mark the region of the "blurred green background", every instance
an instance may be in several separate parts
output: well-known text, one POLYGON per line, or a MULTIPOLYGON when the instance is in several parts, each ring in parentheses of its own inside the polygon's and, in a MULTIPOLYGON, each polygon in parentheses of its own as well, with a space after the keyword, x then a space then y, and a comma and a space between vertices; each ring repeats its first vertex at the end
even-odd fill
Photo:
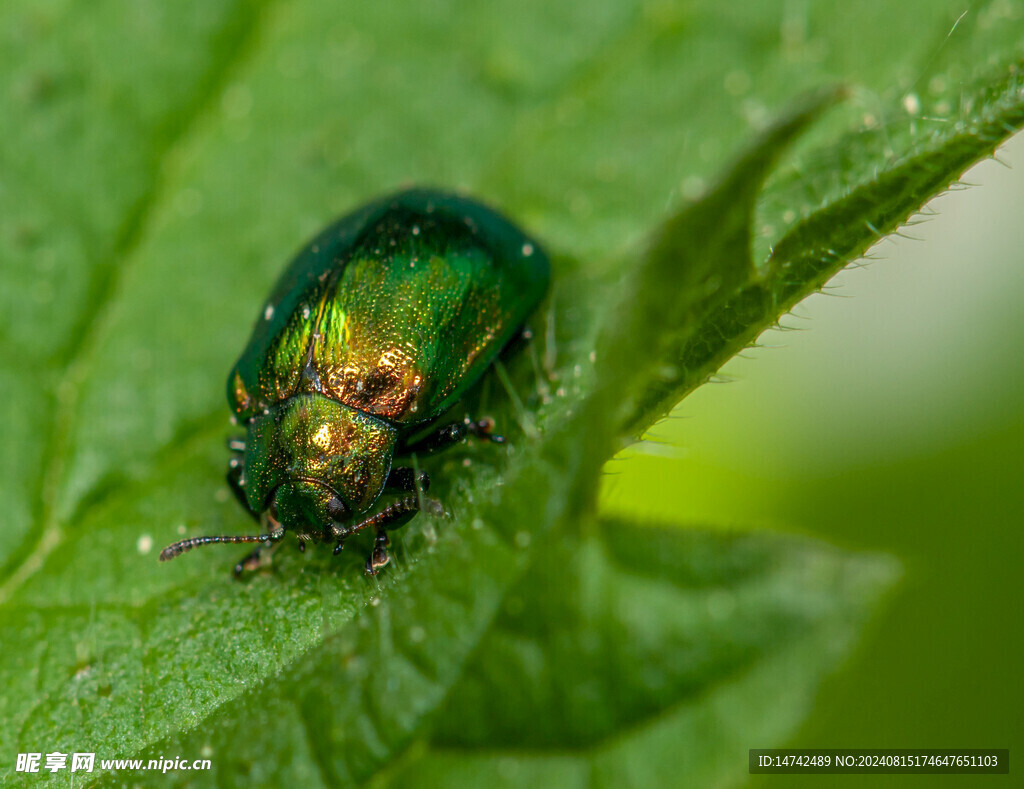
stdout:
MULTIPOLYGON (((1020 673, 1022 632, 1021 527, 1024 522, 1024 285, 1022 205, 1024 201, 1024 136, 1019 136, 963 178, 977 187, 942 195, 929 205, 937 216, 905 231, 910 237, 882 241, 871 253, 879 262, 846 270, 781 322, 789 330, 764 333, 758 347, 731 361, 720 373, 731 382, 701 387, 650 433, 650 441, 628 450, 607 465, 602 503, 605 510, 656 519, 803 531, 848 547, 889 552, 904 564, 904 579, 845 670, 822 687, 815 712, 790 744, 798 747, 1020 747, 1024 686, 1020 673)), ((871 776, 869 784, 901 786, 993 780, 955 776, 871 776)), ((809 785, 822 776, 758 776, 754 786, 809 785)))

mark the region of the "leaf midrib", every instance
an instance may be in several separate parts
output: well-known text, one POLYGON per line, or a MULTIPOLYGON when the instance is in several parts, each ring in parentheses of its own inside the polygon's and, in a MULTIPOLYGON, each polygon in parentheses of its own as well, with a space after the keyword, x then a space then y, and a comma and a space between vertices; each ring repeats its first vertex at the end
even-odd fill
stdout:
POLYGON ((60 544, 63 531, 58 515, 57 502, 73 446, 73 432, 83 386, 88 378, 95 353, 112 319, 120 284, 139 257, 138 253, 154 217, 176 176, 175 152, 215 111, 215 102, 232 75, 250 56, 274 0, 263 0, 255 10, 242 3, 234 19, 229 20, 219 38, 227 39, 216 49, 221 55, 199 84, 192 102, 168 120, 166 127, 157 134, 158 141, 147 188, 128 210, 106 264, 91 244, 89 295, 64 347, 57 355, 59 372, 55 377, 54 391, 49 393, 50 409, 54 415, 48 426, 44 441, 43 464, 36 487, 37 514, 22 547, 12 552, 12 560, 0 568, 0 605, 4 604, 44 563, 48 555, 60 544))

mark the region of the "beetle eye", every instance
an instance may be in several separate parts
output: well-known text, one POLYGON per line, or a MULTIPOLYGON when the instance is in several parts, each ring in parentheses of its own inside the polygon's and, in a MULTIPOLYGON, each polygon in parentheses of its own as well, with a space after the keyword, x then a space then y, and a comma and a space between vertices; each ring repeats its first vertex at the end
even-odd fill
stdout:
POLYGON ((327 503, 327 513, 330 518, 335 521, 340 521, 346 519, 350 513, 344 503, 341 499, 336 496, 330 499, 327 503))

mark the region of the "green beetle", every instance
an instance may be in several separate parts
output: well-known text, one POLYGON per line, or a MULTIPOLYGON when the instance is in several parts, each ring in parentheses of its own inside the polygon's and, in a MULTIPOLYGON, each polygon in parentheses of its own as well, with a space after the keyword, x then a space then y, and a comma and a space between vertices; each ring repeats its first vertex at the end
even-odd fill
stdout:
POLYGON ((550 261, 536 242, 491 209, 474 201, 443 192, 418 189, 405 191, 364 206, 328 227, 297 255, 278 282, 228 380, 228 399, 236 420, 248 429, 245 440, 233 440, 227 480, 244 507, 264 526, 264 534, 193 537, 168 546, 159 557, 167 561, 196 546, 214 543, 260 543, 235 569, 236 574, 258 565, 260 551, 293 530, 302 548, 307 540, 334 542, 336 555, 350 535, 372 526, 377 536, 365 570, 373 576, 389 561, 387 531, 406 523, 422 506, 440 511, 440 504, 420 495, 430 485, 426 474, 393 464, 393 456, 437 450, 473 435, 499 443, 490 419, 437 425, 517 334, 548 291, 550 261), (396 491, 400 497, 373 514, 369 514, 385 490, 396 491))

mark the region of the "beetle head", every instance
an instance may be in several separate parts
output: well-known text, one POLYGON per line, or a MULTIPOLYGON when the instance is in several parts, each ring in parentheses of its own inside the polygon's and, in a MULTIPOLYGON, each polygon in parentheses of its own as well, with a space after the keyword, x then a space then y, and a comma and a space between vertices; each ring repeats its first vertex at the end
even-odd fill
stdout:
POLYGON ((272 506, 279 522, 287 528, 304 533, 309 526, 318 532, 333 522, 339 522, 368 510, 380 495, 389 472, 396 440, 396 429, 376 418, 318 394, 301 394, 292 397, 250 423, 246 452, 246 495, 250 505, 258 513, 272 506))

